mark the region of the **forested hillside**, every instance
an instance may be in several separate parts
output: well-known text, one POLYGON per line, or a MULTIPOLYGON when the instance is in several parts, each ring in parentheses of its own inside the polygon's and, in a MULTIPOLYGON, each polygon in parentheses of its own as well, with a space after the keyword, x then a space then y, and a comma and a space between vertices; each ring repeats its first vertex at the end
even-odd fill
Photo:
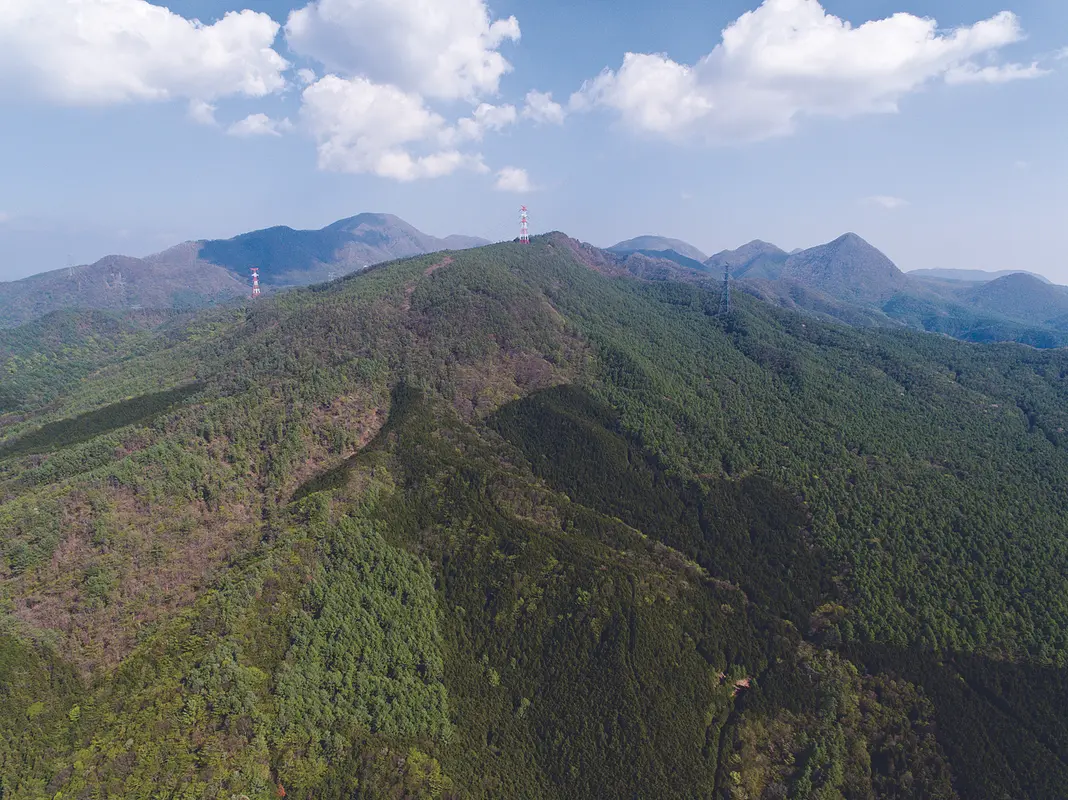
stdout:
POLYGON ((607 797, 720 798, 1064 798, 1068 784, 1068 352, 973 344, 916 332, 841 327, 779 309, 740 293, 731 316, 718 317, 720 282, 618 259, 555 233, 532 241, 422 256, 247 305, 139 325, 98 315, 5 332, 0 442, 0 798, 110 797, 483 798, 607 797))

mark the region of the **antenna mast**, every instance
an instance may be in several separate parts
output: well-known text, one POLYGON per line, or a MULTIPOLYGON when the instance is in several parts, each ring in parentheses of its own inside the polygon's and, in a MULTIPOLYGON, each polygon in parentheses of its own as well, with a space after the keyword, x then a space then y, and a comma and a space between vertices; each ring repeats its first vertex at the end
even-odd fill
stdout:
POLYGON ((250 269, 252 276, 252 298, 254 299, 260 297, 260 288, 258 278, 258 268, 252 268, 250 269))
POLYGON ((529 236, 528 213, 527 207, 525 205, 521 207, 520 228, 520 233, 519 242, 523 244, 529 244, 529 236))
POLYGON ((724 272, 723 289, 719 313, 720 316, 728 316, 731 312, 731 307, 730 286, 729 282, 730 276, 730 268, 729 263, 724 265, 724 272))

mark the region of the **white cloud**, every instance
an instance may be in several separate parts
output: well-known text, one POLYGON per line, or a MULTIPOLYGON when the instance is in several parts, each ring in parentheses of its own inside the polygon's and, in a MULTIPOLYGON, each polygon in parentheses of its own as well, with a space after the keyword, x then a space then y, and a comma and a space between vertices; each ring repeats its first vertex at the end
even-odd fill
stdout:
POLYGON ((979 81, 1028 77, 1029 66, 1005 65, 980 69, 971 61, 1023 38, 1016 15, 1004 11, 986 20, 947 32, 939 31, 936 21, 904 13, 854 26, 826 12, 817 0, 766 0, 758 8, 742 15, 722 32, 722 41, 707 55, 692 65, 680 64, 662 54, 627 53, 618 71, 607 69, 572 96, 570 104, 576 111, 601 106, 617 111, 627 125, 638 130, 674 138, 698 138, 715 142, 759 139, 792 133, 798 118, 807 115, 853 116, 858 114, 895 112, 902 97, 937 79, 960 82, 961 76, 982 75, 979 81))
POLYGON ((909 205, 908 201, 899 197, 884 195, 876 195, 865 198, 864 201, 866 204, 878 206, 887 210, 895 210, 909 205))
POLYGON ((1021 171, 1029 169, 1030 165, 1030 162, 1023 160, 1018 160, 1014 162, 1014 166, 1017 170, 1021 170, 1021 171))
POLYGON ((195 122, 202 125, 213 126, 217 124, 215 117, 216 105, 200 100, 194 100, 189 103, 188 116, 195 122))
POLYGON ((686 131, 712 111, 714 104, 701 85, 694 69, 677 63, 661 55, 626 53, 623 64, 617 74, 607 70, 591 82, 584 83, 582 89, 571 98, 571 107, 577 110, 584 110, 593 105, 602 105, 619 111, 628 122, 641 130, 670 135, 686 131))
POLYGON ((231 125, 227 130, 228 135, 246 138, 260 136, 279 136, 292 129, 292 125, 287 117, 277 121, 262 113, 257 113, 249 115, 245 118, 231 125))
POLYGON ((532 90, 525 97, 526 104, 523 110, 523 116, 540 123, 563 124, 565 116, 565 111, 561 105, 553 101, 551 92, 545 93, 532 90))
POLYGON ((305 86, 313 84, 318 79, 315 71, 307 68, 302 68, 297 71, 298 81, 305 86))
POLYGON ((229 95, 263 96, 282 88, 288 63, 272 47, 280 26, 267 14, 250 11, 230 12, 210 26, 185 18, 161 6, 140 0, 1 0, 0 5, 0 89, 42 97, 65 104, 88 105, 164 99, 176 97, 206 101, 229 95))
POLYGON ((497 173, 497 179, 495 185, 496 190, 521 193, 530 192, 532 188, 527 171, 524 169, 510 166, 506 166, 497 173))
POLYGON ((951 69, 945 74, 945 79, 948 84, 955 85, 973 83, 980 83, 997 84, 1010 82, 1016 80, 1037 78, 1047 75, 1051 71, 1041 68, 1036 62, 1026 66, 1019 64, 993 65, 982 67, 972 63, 967 63, 951 69))
POLYGON ((7 223, 11 220, 11 216, 8 212, 0 211, 0 225, 7 223))
POLYGON ((1068 59, 1068 46, 1058 52, 1055 56, 1055 59, 1059 60, 1068 59))
POLYGON ((512 68, 498 49, 506 40, 517 41, 521 35, 516 17, 492 21, 485 0, 314 0, 305 7, 291 12, 286 25, 287 44, 293 51, 321 62, 330 70, 349 76, 363 76, 376 82, 394 84, 402 90, 440 99, 472 99, 497 92, 500 78, 512 68))
POLYGON ((497 93, 501 77, 512 68, 498 49, 508 40, 519 40, 519 25, 514 17, 493 21, 485 0, 315 0, 290 13, 285 29, 289 48, 322 64, 332 73, 317 79, 314 73, 297 75, 304 84, 301 117, 317 141, 320 169, 373 174, 403 181, 446 175, 462 168, 488 172, 479 154, 460 152, 461 144, 481 141, 488 132, 501 130, 517 121, 519 114, 515 106, 479 102, 480 98, 497 93), (469 115, 450 122, 430 106, 428 102, 465 100, 475 106, 469 115))
POLYGON ((511 105, 498 106, 482 103, 474 111, 471 117, 460 119, 454 128, 450 128, 443 132, 442 143, 447 146, 464 141, 481 141, 486 131, 499 131, 506 127, 515 123, 518 117, 515 107, 511 105))
POLYGON ((375 83, 365 78, 346 79, 333 75, 329 75, 303 90, 302 118, 318 142, 318 160, 320 168, 334 171, 372 174, 403 181, 447 175, 461 168, 485 171, 480 156, 463 154, 453 149, 437 150, 415 157, 408 150, 413 147, 430 148, 448 135, 445 119, 428 108, 419 95, 402 91, 398 87, 375 83))

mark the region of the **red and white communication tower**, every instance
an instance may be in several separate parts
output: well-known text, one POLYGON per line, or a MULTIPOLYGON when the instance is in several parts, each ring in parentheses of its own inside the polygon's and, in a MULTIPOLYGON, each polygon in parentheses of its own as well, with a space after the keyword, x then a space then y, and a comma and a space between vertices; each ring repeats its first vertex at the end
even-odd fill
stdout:
POLYGON ((525 205, 521 207, 520 232, 519 242, 525 244, 529 244, 530 239, 529 238, 528 213, 527 207, 525 205))
POLYGON ((252 276, 252 298, 255 298, 259 297, 261 293, 258 278, 258 268, 252 268, 250 269, 252 276))

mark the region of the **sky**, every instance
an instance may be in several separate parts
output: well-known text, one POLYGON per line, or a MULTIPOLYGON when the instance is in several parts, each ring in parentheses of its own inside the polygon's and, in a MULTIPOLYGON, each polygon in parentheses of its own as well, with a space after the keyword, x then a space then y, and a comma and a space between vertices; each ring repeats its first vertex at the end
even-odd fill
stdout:
POLYGON ((601 247, 644 233, 681 238, 710 254, 760 237, 787 249, 817 245, 853 230, 884 251, 902 268, 1028 269, 1068 284, 1068 260, 1059 236, 1068 218, 1068 4, 1061 0, 663 0, 538 0, 247 0, 1 0, 0 5, 0 281, 94 260, 111 253, 143 256, 186 240, 220 238, 274 225, 313 229, 364 211, 393 212, 429 234, 463 233, 498 240, 517 236, 519 204, 529 206, 532 233, 557 229, 601 247))

